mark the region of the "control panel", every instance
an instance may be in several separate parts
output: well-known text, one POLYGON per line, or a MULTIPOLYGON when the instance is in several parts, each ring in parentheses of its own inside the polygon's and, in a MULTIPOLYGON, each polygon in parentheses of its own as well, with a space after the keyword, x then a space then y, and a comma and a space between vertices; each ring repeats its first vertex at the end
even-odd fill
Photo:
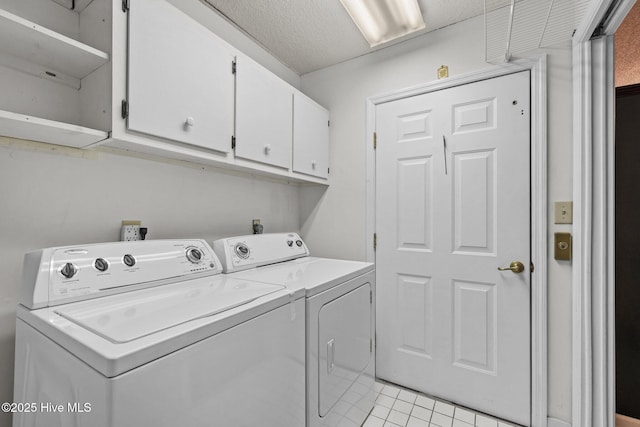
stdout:
POLYGON ((213 242, 213 249, 222 262, 224 272, 228 273, 285 261, 309 255, 309 252, 305 244, 297 233, 271 233, 250 235, 221 239, 213 242))
POLYGON ((147 287, 190 278, 221 273, 222 269, 221 264, 212 249, 204 240, 169 240, 129 241, 69 247, 50 248, 28 253, 25 257, 21 303, 30 308, 35 308, 128 291, 142 287, 147 287))

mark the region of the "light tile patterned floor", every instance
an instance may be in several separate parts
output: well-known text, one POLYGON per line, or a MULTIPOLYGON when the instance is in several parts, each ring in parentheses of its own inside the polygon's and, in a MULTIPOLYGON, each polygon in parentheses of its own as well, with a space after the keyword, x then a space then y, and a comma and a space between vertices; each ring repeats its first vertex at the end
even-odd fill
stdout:
POLYGON ((362 427, 494 427, 516 427, 515 425, 442 401, 434 399, 419 393, 377 381, 375 385, 376 402, 374 407, 362 427))

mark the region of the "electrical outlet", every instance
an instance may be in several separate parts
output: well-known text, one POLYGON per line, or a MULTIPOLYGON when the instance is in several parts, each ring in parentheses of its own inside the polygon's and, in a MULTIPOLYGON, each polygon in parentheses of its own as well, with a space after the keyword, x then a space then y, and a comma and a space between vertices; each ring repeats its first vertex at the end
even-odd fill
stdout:
POLYGON ((120 241, 131 241, 142 240, 140 233, 141 221, 122 220, 120 241))

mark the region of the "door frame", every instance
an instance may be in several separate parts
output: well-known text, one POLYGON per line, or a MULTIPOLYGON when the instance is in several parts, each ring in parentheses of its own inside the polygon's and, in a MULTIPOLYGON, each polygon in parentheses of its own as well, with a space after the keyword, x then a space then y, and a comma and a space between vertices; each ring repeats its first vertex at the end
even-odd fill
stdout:
POLYGON ((572 297, 572 426, 615 427, 615 180, 614 146, 615 114, 614 55, 613 35, 637 0, 598 0, 592 2, 583 21, 574 36, 573 48, 574 64, 573 89, 573 174, 574 221, 572 297), (597 27, 599 36, 593 37, 597 27))
POLYGON ((373 246, 375 227, 375 163, 374 134, 376 127, 376 106, 383 103, 514 73, 530 69, 531 99, 531 257, 536 269, 531 276, 531 427, 547 427, 547 231, 547 84, 546 55, 536 55, 465 74, 419 85, 380 95, 368 97, 366 103, 366 260, 375 263, 375 254, 373 246))

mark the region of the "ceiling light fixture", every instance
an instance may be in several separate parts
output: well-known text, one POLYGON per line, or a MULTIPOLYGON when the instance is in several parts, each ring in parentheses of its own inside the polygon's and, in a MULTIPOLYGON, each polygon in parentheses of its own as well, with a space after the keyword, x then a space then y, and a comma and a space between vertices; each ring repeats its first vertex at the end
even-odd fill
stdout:
POLYGON ((340 0, 342 4, 371 47, 379 45, 419 30, 425 28, 425 24, 417 0, 340 0))

